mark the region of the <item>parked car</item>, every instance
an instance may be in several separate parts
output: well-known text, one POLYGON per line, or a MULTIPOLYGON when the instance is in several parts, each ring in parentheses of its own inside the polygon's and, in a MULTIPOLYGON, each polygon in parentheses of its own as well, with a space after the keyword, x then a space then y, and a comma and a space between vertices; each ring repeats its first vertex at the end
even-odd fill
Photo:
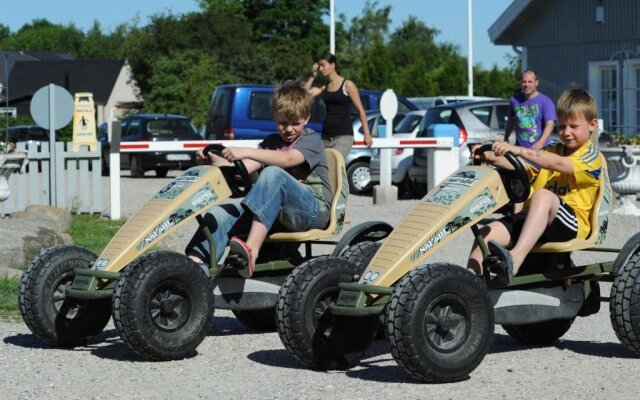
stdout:
POLYGON ((437 106, 445 104, 454 103, 465 101, 470 101, 491 100, 497 98, 482 96, 451 95, 445 96, 419 97, 412 97, 408 99, 410 101, 418 107, 422 109, 428 109, 437 106))
MULTIPOLYGON (((203 140, 188 117, 180 115, 168 114, 139 114, 123 118, 122 123, 121 142, 150 141, 170 141, 203 140)), ((185 170, 197 164, 194 151, 176 151, 124 153, 120 157, 122 169, 130 169, 131 177, 141 177, 149 170, 155 170, 157 177, 165 177, 169 169, 176 169, 185 170)), ((107 135, 106 125, 102 124, 99 130, 99 140, 102 145, 103 173, 107 174, 109 166, 109 151, 110 147, 107 135)))
POLYGON ((9 127, 7 138, 8 142, 15 146, 18 143, 27 143, 27 147, 31 147, 31 143, 35 143, 39 146, 39 142, 49 142, 49 131, 37 125, 21 125, 17 126, 9 127))
MULTIPOLYGON (((469 162, 469 145, 503 139, 509 111, 509 101, 502 99, 494 100, 470 101, 451 103, 428 109, 420 124, 417 137, 429 137, 429 127, 434 124, 453 124, 457 126, 459 131, 459 164, 463 165, 469 162)), ((412 163, 409 169, 409 179, 416 194, 423 195, 427 193, 427 160, 429 149, 421 148, 414 151, 412 163)))
MULTIPOLYGON (((392 170, 391 182, 398 187, 399 193, 410 192, 412 188, 408 176, 409 167, 411 166, 414 150, 410 148, 399 148, 392 150, 391 164, 392 170)), ((415 138, 419 129, 420 123, 426 113, 426 110, 409 111, 400 122, 394 127, 393 138, 400 139, 415 138)), ((380 154, 378 151, 372 158, 370 162, 372 182, 380 182, 380 154)))
MULTIPOLYGON (((233 84, 218 86, 214 91, 211 98, 206 124, 206 138, 210 140, 255 139, 261 139, 274 132, 276 128, 271 113, 271 100, 275 87, 266 85, 233 84)), ((318 132, 322 132, 322 123, 327 115, 323 100, 318 96, 313 103, 312 114, 308 126, 318 132)), ((379 110, 379 101, 383 92, 366 90, 359 90, 360 95, 365 111, 379 110)), ((399 111, 404 112, 417 109, 415 105, 402 96, 398 96, 399 111)))
MULTIPOLYGON (((356 194, 360 194, 370 191, 373 185, 370 166, 371 159, 378 153, 378 149, 360 148, 353 148, 347 156, 345 163, 347 170, 347 180, 349 185, 350 193, 356 194)), ((386 130, 386 121, 378 111, 369 111, 367 114, 367 123, 373 139, 377 138, 380 134, 386 130)), ((353 129, 355 142, 363 142, 364 138, 364 133, 360 119, 356 118, 353 122, 353 129)), ((404 117, 404 112, 399 112, 394 119, 394 131, 398 124, 404 117)))

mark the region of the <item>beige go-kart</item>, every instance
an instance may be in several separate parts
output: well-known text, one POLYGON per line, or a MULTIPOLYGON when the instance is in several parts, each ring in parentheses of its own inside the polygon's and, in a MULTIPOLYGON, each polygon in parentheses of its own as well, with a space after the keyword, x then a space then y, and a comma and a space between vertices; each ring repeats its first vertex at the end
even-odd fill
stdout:
POLYGON ((576 317, 598 312, 601 301, 609 301, 612 325, 617 336, 627 349, 640 353, 640 234, 636 234, 620 249, 599 247, 606 235, 609 212, 612 206, 612 193, 605 167, 602 171, 597 199, 590 216, 592 231, 586 239, 538 245, 529 255, 519 273, 507 286, 501 281, 503 260, 489 252, 477 225, 509 202, 518 203, 527 198, 530 188, 525 169, 512 153, 507 154, 514 171, 481 166, 463 166, 429 192, 382 243, 359 243, 371 257, 358 261, 367 268, 360 274, 357 264, 335 257, 320 257, 304 263, 290 274, 280 291, 277 311, 278 331, 284 346, 303 364, 316 369, 349 368, 358 363, 373 339, 380 319, 394 359, 412 378, 427 382, 445 382, 463 379, 478 366, 491 346, 495 324, 501 324, 509 335, 524 344, 548 344, 561 337, 570 327, 576 317), (438 249, 467 229, 472 231, 484 254, 484 275, 480 278, 462 267, 446 263, 430 263, 429 258, 438 249), (614 261, 575 266, 569 255, 574 251, 608 252, 618 254, 614 261), (613 282, 611 297, 600 297, 599 281, 613 282))
MULTIPOLYGON (((22 277, 19 298, 19 305, 23 318, 30 330, 50 345, 71 347, 85 342, 87 337, 96 335, 103 330, 112 315, 116 329, 129 347, 145 358, 155 360, 180 359, 192 354, 210 330, 214 308, 231 309, 238 319, 250 327, 261 330, 275 330, 275 304, 280 286, 294 267, 312 258, 312 244, 335 244, 332 254, 350 259, 361 257, 356 243, 384 238, 392 229, 387 223, 370 222, 358 226, 356 232, 343 235, 339 241, 330 239, 342 230, 348 190, 343 159, 337 151, 329 149, 327 155, 333 200, 329 226, 323 230, 316 229, 305 232, 278 232, 270 234, 257 261, 255 274, 249 279, 240 278, 232 256, 228 257, 219 265, 212 256, 208 269, 196 264, 183 254, 167 251, 148 252, 152 247, 180 226, 195 218, 209 241, 214 255, 215 244, 202 216, 207 209, 231 197, 242 197, 251 188, 251 180, 242 162, 236 162, 234 167, 197 166, 186 171, 164 187, 125 223, 99 256, 78 246, 62 245, 46 250, 33 260, 22 277), (306 250, 304 256, 297 250, 302 244, 306 250)), ((222 146, 210 145, 204 151, 221 152, 222 146)))

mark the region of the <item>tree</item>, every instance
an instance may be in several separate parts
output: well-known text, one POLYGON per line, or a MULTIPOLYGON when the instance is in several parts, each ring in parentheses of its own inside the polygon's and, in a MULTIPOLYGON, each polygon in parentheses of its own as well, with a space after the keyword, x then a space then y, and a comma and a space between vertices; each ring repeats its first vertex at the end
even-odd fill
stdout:
POLYGON ((31 24, 26 24, 13 35, 6 39, 3 44, 7 49, 16 50, 46 51, 59 52, 66 52, 77 55, 84 41, 84 34, 72 23, 65 26, 53 24, 45 19, 34 19, 31 24))
POLYGON ((172 113, 183 114, 191 117, 195 125, 204 125, 208 106, 213 89, 218 85, 232 82, 238 79, 232 73, 225 71, 225 64, 211 54, 202 54, 196 50, 186 50, 179 52, 174 52, 166 56, 162 56, 152 62, 152 73, 148 83, 149 90, 145 97, 145 111, 149 112, 172 113))

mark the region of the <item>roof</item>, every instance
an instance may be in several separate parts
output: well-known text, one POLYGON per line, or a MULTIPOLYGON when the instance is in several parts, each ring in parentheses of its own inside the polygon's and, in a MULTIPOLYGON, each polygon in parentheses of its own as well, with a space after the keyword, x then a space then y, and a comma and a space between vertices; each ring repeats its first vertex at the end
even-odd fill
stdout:
MULTIPOLYGON (((19 61, 34 61, 57 60, 73 60, 74 58, 70 53, 59 53, 40 51, 16 51, 2 50, 3 57, 6 57, 7 64, 7 68, 10 74, 15 63, 19 61)), ((4 64, 4 59, 0 64, 0 78, 4 84, 5 79, 4 64)))
POLYGON ((124 63, 122 60, 59 60, 29 61, 17 61, 13 68, 10 79, 11 86, 10 94, 11 100, 30 98, 38 89, 51 83, 64 87, 71 93, 84 92, 92 92, 95 103, 102 104, 107 102, 124 63))
POLYGON ((536 0, 514 0, 502 14, 491 26, 488 31, 490 39, 495 45, 518 45, 514 42, 518 36, 530 26, 532 19, 541 13, 544 8, 544 1, 536 0))

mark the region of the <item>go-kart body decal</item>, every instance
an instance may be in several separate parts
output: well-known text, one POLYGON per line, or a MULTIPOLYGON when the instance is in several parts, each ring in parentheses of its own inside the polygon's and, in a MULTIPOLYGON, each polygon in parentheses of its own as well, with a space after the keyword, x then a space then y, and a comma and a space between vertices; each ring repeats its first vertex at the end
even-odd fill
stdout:
POLYGON ((179 195, 189 186, 194 183, 198 181, 203 172, 203 170, 199 168, 193 168, 188 170, 184 173, 177 177, 158 192, 154 197, 154 199, 164 199, 171 200, 175 198, 179 195))
POLYGON ((482 171, 464 170, 453 174, 442 182, 437 188, 437 189, 429 193, 425 198, 425 202, 450 205, 466 192, 484 175, 482 171))
POLYGON ((189 216, 198 211, 208 207, 212 203, 216 201, 218 197, 209 183, 206 183, 203 187, 179 206, 170 216, 155 227, 135 248, 139 251, 141 250, 156 239, 172 226, 180 222, 189 216))
MULTIPOLYGON (((613 196, 611 184, 610 182, 607 168, 603 168, 602 173, 600 179, 604 179, 604 190, 603 199, 598 210, 598 224, 599 234, 596 243, 598 245, 602 244, 606 238, 607 231, 608 225, 609 214, 612 208, 613 196)), ((591 229, 596 229, 596 227, 591 227, 591 229)))
POLYGON ((337 200, 338 203, 336 207, 336 215, 337 223, 333 235, 338 235, 343 229, 346 211, 346 205, 349 192, 348 180, 347 179, 346 172, 343 168, 342 186, 340 195, 337 200))

